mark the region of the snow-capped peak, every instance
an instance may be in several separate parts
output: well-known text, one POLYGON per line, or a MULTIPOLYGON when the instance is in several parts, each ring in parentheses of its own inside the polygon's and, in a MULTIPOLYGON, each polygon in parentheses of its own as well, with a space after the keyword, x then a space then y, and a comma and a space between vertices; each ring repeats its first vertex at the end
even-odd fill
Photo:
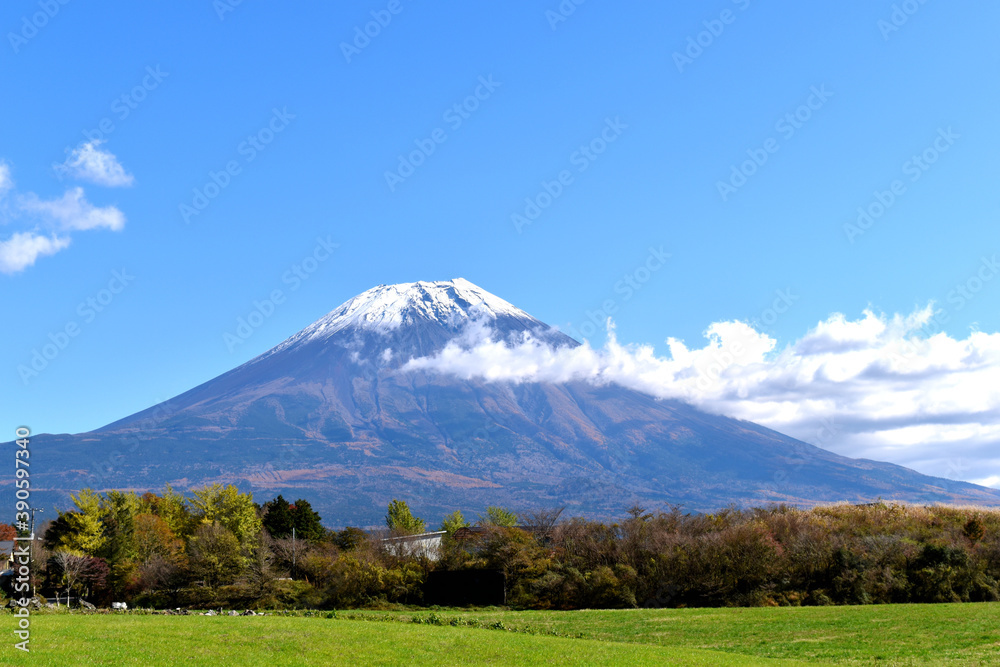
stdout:
POLYGON ((450 328, 457 328, 469 320, 494 321, 502 317, 511 317, 524 322, 536 321, 517 307, 462 278, 446 281, 402 283, 391 285, 380 285, 368 290, 349 300, 287 341, 324 338, 344 329, 352 329, 388 333, 404 325, 430 321, 439 323, 450 328))

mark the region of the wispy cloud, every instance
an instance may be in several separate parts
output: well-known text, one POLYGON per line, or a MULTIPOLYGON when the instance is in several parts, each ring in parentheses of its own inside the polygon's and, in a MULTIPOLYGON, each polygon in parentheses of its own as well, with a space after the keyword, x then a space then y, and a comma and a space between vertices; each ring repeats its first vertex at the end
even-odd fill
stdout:
POLYGON ((614 383, 659 397, 680 399, 708 411, 753 421, 807 441, 833 419, 838 427, 838 437, 821 445, 848 456, 893 461, 936 476, 953 477, 955 458, 977 462, 964 476, 996 486, 1000 469, 1000 345, 1000 335, 975 332, 960 340, 943 333, 922 335, 934 315, 932 305, 906 316, 877 314, 868 310, 855 321, 837 313, 822 321, 795 342, 778 351, 775 339, 739 321, 713 323, 705 332, 707 344, 690 348, 682 341, 668 338, 669 356, 658 356, 650 345, 620 345, 612 329, 607 344, 598 350, 587 345, 555 348, 529 336, 513 344, 492 339, 481 330, 476 340, 455 341, 433 357, 410 360, 403 370, 425 370, 490 381, 614 383))
POLYGON ((17 273, 34 264, 37 258, 42 256, 51 255, 67 247, 70 242, 70 238, 48 237, 29 232, 19 232, 14 234, 8 239, 0 242, 0 272, 8 274, 17 273))
POLYGON ((54 165, 55 170, 61 174, 65 174, 78 179, 109 187, 117 187, 130 186, 134 183, 134 176, 126 171, 111 152, 99 148, 105 142, 101 140, 94 140, 80 144, 77 148, 72 150, 67 158, 63 163, 54 165))
POLYGON ((74 230, 81 231, 104 228, 119 231, 124 228, 125 220, 124 214, 114 206, 96 207, 87 201, 83 189, 78 186, 65 192, 62 198, 48 201, 41 200, 32 192, 19 199, 19 208, 23 211, 40 216, 44 221, 52 224, 63 230, 74 230))
POLYGON ((68 247, 72 241, 69 233, 100 229, 119 231, 123 229, 126 221, 123 213, 114 206, 97 207, 88 201, 82 188, 76 187, 69 189, 59 199, 43 200, 34 193, 16 194, 9 164, 0 160, 0 228, 15 228, 0 237, 0 273, 11 274, 20 272, 33 265, 41 257, 52 255, 68 247))
POLYGON ((6 162, 0 161, 0 198, 4 197, 13 187, 13 181, 11 177, 10 168, 6 162))

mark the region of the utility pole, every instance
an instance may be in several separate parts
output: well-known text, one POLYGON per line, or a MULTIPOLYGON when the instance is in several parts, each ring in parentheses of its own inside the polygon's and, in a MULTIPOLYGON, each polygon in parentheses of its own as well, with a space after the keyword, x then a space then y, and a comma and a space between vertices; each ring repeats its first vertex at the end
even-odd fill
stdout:
POLYGON ((34 583, 34 568, 35 564, 33 550, 35 538, 34 527, 34 517, 36 512, 45 512, 44 508, 40 508, 30 507, 30 534, 31 538, 29 544, 29 561, 31 564, 32 569, 31 574, 32 598, 36 598, 36 593, 34 583))
POLYGON ((296 560, 296 552, 295 531, 295 527, 293 527, 292 532, 293 561, 292 578, 293 579, 295 578, 296 560))

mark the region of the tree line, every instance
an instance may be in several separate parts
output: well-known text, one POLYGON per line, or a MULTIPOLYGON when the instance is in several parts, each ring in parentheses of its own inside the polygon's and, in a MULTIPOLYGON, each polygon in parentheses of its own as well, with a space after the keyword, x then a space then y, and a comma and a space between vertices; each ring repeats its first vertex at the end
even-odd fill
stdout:
POLYGON ((469 521, 459 510, 442 519, 443 539, 437 553, 393 549, 393 538, 427 532, 428 522, 415 516, 406 502, 395 498, 387 507, 384 530, 327 529, 306 499, 289 502, 280 495, 260 505, 233 486, 211 485, 183 495, 168 487, 161 494, 86 490, 73 497, 74 507, 43 527, 43 545, 35 551, 34 583, 41 594, 82 596, 101 606, 117 600, 148 607, 217 606, 260 608, 333 608, 424 603, 424 582, 433 570, 490 570, 503 573, 511 607, 555 609, 649 607, 868 604, 873 603, 987 601, 1000 599, 1000 510, 941 506, 925 507, 886 503, 824 506, 806 510, 783 505, 748 509, 729 508, 712 514, 686 513, 676 506, 657 511, 632 506, 617 522, 562 517, 562 510, 522 512, 495 506, 469 521))

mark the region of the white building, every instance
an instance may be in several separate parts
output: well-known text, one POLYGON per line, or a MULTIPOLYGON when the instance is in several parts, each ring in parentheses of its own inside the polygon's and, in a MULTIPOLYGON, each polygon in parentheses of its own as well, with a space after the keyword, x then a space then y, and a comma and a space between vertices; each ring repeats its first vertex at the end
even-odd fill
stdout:
POLYGON ((440 548, 442 539, 447 531, 436 531, 413 535, 407 535, 385 538, 380 540, 388 552, 396 556, 423 556, 433 561, 437 560, 440 556, 440 548))

